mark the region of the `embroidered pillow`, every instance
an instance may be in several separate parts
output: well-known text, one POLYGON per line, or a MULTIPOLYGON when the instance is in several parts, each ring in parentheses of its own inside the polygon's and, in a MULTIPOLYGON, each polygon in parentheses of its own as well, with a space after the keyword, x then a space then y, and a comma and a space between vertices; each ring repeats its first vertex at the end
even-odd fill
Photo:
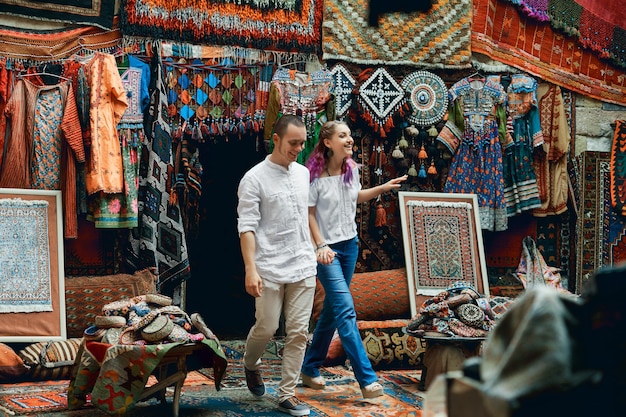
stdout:
POLYGON ((35 380, 50 380, 69 379, 71 371, 79 350, 82 340, 81 338, 73 338, 64 341, 46 342, 37 342, 27 346, 18 353, 20 357, 30 368, 29 372, 25 375, 28 379, 35 380))

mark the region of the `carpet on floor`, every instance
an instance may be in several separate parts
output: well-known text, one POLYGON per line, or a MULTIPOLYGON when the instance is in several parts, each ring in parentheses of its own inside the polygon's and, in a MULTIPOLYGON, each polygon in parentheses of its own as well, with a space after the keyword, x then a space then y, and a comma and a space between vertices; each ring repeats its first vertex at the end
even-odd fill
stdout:
MULTIPOLYGON (((188 373, 181 395, 179 417, 191 417, 212 416, 216 417, 243 416, 281 417, 285 415, 277 410, 276 402, 278 397, 277 389, 280 378, 280 365, 282 350, 282 341, 278 339, 269 343, 262 359, 262 373, 266 383, 267 394, 259 398, 252 395, 246 387, 242 361, 244 342, 240 340, 222 341, 222 346, 229 362, 220 391, 216 390, 211 369, 202 369, 188 373)), ((327 382, 327 388, 321 392, 298 386, 295 395, 311 407, 311 416, 387 416, 420 417, 423 406, 423 393, 417 390, 420 376, 420 370, 378 371, 386 395, 375 399, 364 400, 348 363, 342 366, 325 367, 321 371, 327 382)), ((99 417, 109 415, 92 407, 89 402, 80 410, 67 411, 67 389, 70 381, 25 382, 16 384, 0 384, 0 416, 38 415, 43 416, 99 417)), ((137 404, 126 416, 139 416, 168 417, 172 415, 171 407, 173 390, 169 388, 166 396, 167 404, 161 404, 154 398, 137 404)))

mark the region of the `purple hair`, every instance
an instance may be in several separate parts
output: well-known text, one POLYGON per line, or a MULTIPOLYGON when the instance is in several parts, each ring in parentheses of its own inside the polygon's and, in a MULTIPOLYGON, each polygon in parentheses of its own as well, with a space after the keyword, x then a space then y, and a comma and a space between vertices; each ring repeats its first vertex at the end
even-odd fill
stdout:
MULTIPOLYGON (((348 126, 344 121, 336 120, 325 122, 320 130, 317 144, 305 164, 310 172, 310 182, 319 177, 323 174, 328 158, 329 160, 328 149, 323 142, 323 140, 331 137, 335 132, 337 126, 342 125, 348 126)), ((342 162, 341 172, 344 184, 350 184, 353 179, 353 168, 359 165, 350 156, 342 162)))

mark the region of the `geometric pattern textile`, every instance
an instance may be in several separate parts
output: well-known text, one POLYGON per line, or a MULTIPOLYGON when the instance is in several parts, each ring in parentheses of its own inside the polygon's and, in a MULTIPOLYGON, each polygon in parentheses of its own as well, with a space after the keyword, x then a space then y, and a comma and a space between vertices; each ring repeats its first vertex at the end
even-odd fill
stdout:
POLYGON ((427 71, 417 71, 408 75, 402 80, 401 84, 409 97, 409 103, 414 111, 406 117, 410 122, 416 125, 421 126, 433 124, 439 122, 443 117, 447 110, 448 100, 448 90, 443 80, 437 75, 427 71))
POLYGON ((0 313, 20 313, 52 311, 51 264, 48 230, 48 214, 49 206, 47 201, 14 199, 0 199, 0 234, 2 238, 0 242, 0 261, 2 265, 0 269, 0 313))
POLYGON ((380 17, 378 27, 368 26, 368 0, 326 0, 322 33, 323 60, 335 59, 364 65, 408 65, 429 68, 461 69, 470 67, 471 50, 470 45, 472 14, 472 0, 437 0, 428 12, 396 13, 385 14, 380 17))
POLYGON ((497 61, 505 63, 544 80, 595 99, 621 105, 626 105, 626 72, 592 51, 582 47, 576 38, 553 31, 550 26, 521 14, 516 6, 504 0, 474 0, 471 42, 472 53, 481 53, 497 61))
POLYGON ((612 208, 622 215, 626 215, 626 121, 622 120, 617 120, 611 150, 611 174, 610 178, 611 192, 611 200, 612 208))
POLYGON ((334 80, 334 89, 336 104, 336 119, 342 119, 346 115, 352 103, 353 91, 356 84, 356 80, 342 64, 338 63, 332 67, 330 71, 334 80))
POLYGON ((474 261, 475 257, 472 231, 470 227, 473 216, 472 204, 464 202, 452 202, 420 201, 415 200, 407 202, 412 252, 413 268, 418 290, 423 289, 437 289, 446 288, 455 281, 463 281, 474 282, 479 275, 478 270, 479 266, 474 261))
POLYGON ((100 27, 104 29, 111 29, 113 25, 116 1, 114 0, 101 0, 97 1, 85 0, 48 0, 44 1, 26 0, 0 0, 0 8, 3 13, 42 20, 54 21, 84 25, 91 25, 100 27))
POLYGON ((186 1, 148 0, 127 0, 120 8, 120 29, 125 36, 136 36, 209 45, 230 45, 246 48, 318 54, 320 50, 322 14, 324 4, 323 0, 283 0, 269 1, 247 0, 215 0, 198 2, 186 1))
MULTIPOLYGON (((362 110, 362 116, 382 137, 386 137, 385 132, 389 131, 393 125, 392 118, 397 110, 401 109, 405 102, 405 93, 403 89, 399 84, 384 67, 379 67, 372 73, 367 78, 361 85, 357 96, 357 100, 362 110)), ((367 76, 367 70, 362 73, 363 76, 367 76)))

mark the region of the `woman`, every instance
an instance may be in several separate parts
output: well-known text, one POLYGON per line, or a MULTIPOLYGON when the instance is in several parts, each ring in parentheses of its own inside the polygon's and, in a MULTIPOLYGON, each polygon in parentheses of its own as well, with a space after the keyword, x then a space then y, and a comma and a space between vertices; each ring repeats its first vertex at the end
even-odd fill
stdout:
POLYGON ((324 389, 325 382, 319 370, 325 360, 333 334, 337 330, 345 352, 351 363, 364 398, 373 398, 383 395, 383 389, 365 351, 357 326, 354 304, 349 288, 358 256, 358 245, 357 226, 355 221, 357 204, 371 200, 384 192, 399 188, 401 183, 407 179, 406 175, 368 189, 361 189, 358 165, 352 158, 354 141, 347 123, 340 121, 329 121, 322 126, 317 144, 306 164, 310 171, 311 184, 309 198, 309 227, 316 246, 317 265, 317 276, 325 291, 324 304, 302 367, 302 385, 315 389, 324 389))

